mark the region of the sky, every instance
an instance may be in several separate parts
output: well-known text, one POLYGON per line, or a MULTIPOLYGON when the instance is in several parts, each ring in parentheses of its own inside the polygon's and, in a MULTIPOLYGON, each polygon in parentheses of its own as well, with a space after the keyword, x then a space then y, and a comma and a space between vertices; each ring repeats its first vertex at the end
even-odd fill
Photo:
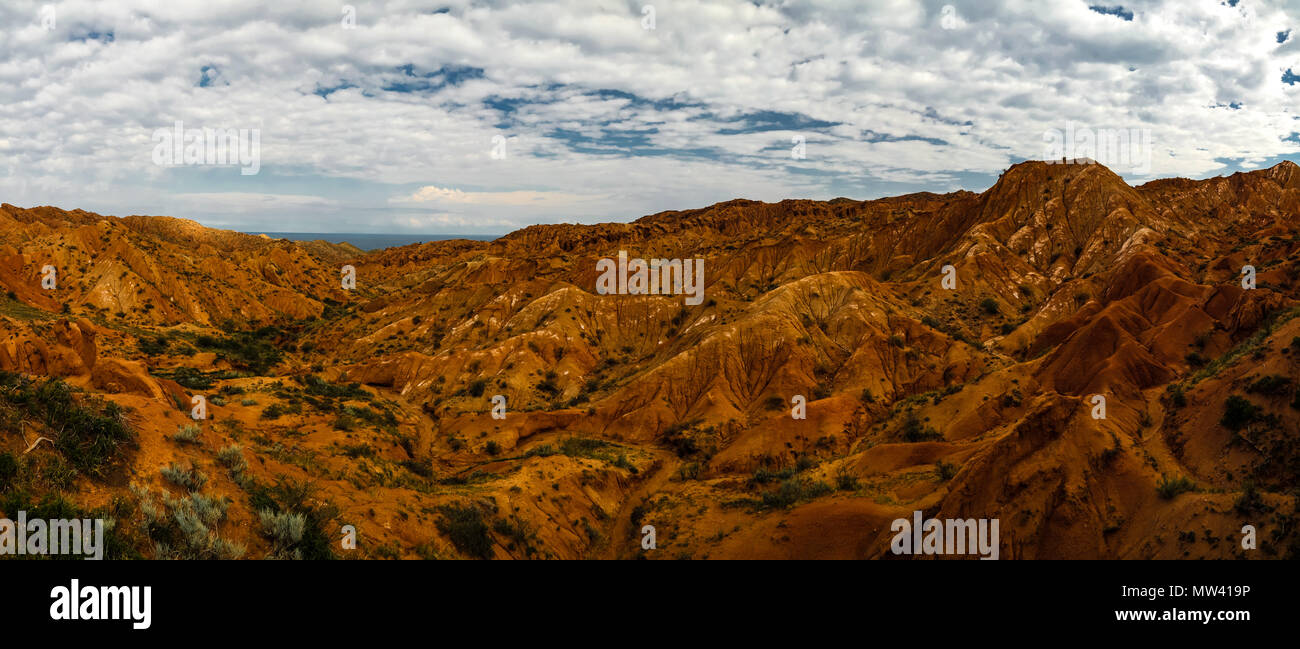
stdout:
POLYGON ((1095 156, 1133 184, 1168 175, 1203 179, 1300 158, 1300 22, 1300 0, 1146 0, 1115 3, 1080 0, 571 1, 557 2, 214 0, 5 1, 0 8, 0 203, 78 208, 109 215, 169 215, 242 231, 502 234, 531 224, 627 221, 664 210, 697 208, 732 199, 864 199, 922 191, 985 190, 1013 163, 1081 151, 1088 137, 1128 136, 1130 145, 1095 156), (246 157, 223 158, 211 142, 186 139, 191 129, 232 129, 246 157))

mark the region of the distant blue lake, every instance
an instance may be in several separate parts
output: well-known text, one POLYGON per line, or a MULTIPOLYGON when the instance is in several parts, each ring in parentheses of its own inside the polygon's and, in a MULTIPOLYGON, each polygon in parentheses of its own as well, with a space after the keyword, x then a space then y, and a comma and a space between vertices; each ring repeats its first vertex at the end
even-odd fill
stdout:
POLYGON ((363 233, 314 233, 292 232, 247 232, 247 234, 259 235, 263 234, 276 239, 286 239, 294 241, 307 241, 322 240, 333 243, 348 243, 366 251, 402 246, 417 243, 454 239, 464 239, 490 241, 503 235, 451 234, 385 234, 363 233))

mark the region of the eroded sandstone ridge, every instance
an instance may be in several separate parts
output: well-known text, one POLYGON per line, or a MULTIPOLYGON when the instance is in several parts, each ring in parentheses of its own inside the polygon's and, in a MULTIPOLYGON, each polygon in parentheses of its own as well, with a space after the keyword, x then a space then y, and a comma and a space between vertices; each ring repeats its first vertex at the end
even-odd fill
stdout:
POLYGON ((292 242, 214 230, 183 220, 0 205, 0 456, 0 512, 63 506, 115 517, 113 557, 889 558, 890 523, 920 510, 929 518, 999 518, 1002 558, 1275 558, 1296 555, 1300 334, 1300 168, 1293 164, 1203 181, 1168 179, 1132 188, 1104 166, 1028 162, 1011 167, 986 193, 923 194, 869 201, 731 201, 702 209, 651 215, 626 224, 532 226, 491 242, 445 241, 365 253, 349 246, 292 242), (597 294, 597 262, 621 251, 638 258, 703 259, 705 292, 698 306, 672 295, 597 294), (1258 550, 1242 550, 1241 529, 1257 528, 1258 550), (340 268, 355 267, 356 290, 341 288, 340 268), (344 549, 344 525, 356 530, 357 550, 344 549), (643 549, 643 526, 654 526, 656 548, 643 549), (57 289, 42 288, 47 266, 55 270, 57 289), (1095 418, 1097 395, 1105 399, 1105 418, 1095 418))

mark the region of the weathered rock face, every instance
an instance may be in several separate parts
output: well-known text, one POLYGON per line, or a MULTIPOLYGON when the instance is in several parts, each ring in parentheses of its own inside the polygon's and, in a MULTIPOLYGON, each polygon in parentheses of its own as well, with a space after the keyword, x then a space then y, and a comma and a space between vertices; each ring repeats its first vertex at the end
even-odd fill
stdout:
MULTIPOLYGON (((1296 514, 1300 361, 1300 170, 1293 165, 1202 181, 1169 179, 1133 188, 1103 166, 1027 163, 1010 168, 986 193, 917 194, 873 201, 731 201, 701 209, 660 213, 625 224, 532 226, 491 242, 441 241, 362 254, 347 247, 272 241, 162 217, 106 218, 80 211, 0 206, 0 284, 13 293, 2 318, 0 369, 67 377, 136 407, 145 428, 141 457, 203 461, 221 444, 249 444, 252 476, 268 479, 282 473, 310 480, 373 540, 402 554, 483 555, 456 545, 438 525, 448 506, 468 507, 498 522, 489 535, 488 556, 614 557, 638 554, 641 524, 657 527, 661 557, 889 557, 890 521, 922 510, 928 516, 1000 519, 1004 557, 1235 557, 1242 507, 1296 514), (705 272, 698 304, 679 295, 600 294, 597 262, 622 252, 635 259, 702 260, 705 272), (204 446, 178 446, 159 440, 183 419, 188 392, 165 374, 214 399, 204 446), (39 288, 44 263, 61 268, 56 292, 39 288), (338 268, 356 267, 357 290, 341 291, 338 268), (1234 395, 1250 403, 1232 415, 1224 405, 1234 395), (1244 266, 1254 267, 1254 289, 1242 284, 1244 266)), ((1276 533, 1268 556, 1296 555, 1296 530, 1260 515, 1260 538, 1276 533)))

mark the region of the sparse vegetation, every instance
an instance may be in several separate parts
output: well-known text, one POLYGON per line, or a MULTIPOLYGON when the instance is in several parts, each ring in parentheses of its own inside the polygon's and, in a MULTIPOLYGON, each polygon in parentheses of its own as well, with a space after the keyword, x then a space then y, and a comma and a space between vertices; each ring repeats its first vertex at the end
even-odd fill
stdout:
POLYGON ((933 428, 923 423, 914 412, 910 412, 905 420, 901 429, 901 433, 903 440, 910 443, 943 440, 943 435, 933 428))
POLYGON ((1237 431, 1254 421, 1260 416, 1261 409, 1246 399, 1238 395, 1230 395, 1224 404, 1224 413, 1220 421, 1222 425, 1230 430, 1237 431))
POLYGON ((200 491, 206 485, 208 478, 204 473, 191 465, 188 469, 178 464, 173 463, 161 469, 162 476, 170 482, 176 485, 187 489, 192 492, 200 491))
POLYGON ((472 558, 485 559, 492 559, 492 543, 487 524, 484 520, 482 512, 475 506, 447 505, 437 508, 441 515, 436 524, 437 529, 449 539, 459 552, 472 558))
POLYGON ((1252 394, 1261 394, 1271 396, 1279 396, 1287 393, 1292 381, 1289 377, 1278 375, 1268 375, 1260 377, 1255 380, 1246 388, 1246 392, 1252 394))
POLYGON ((1157 484, 1157 491, 1161 498, 1168 500, 1175 498, 1177 495, 1188 492, 1192 492, 1197 490, 1196 484, 1186 477, 1180 476, 1171 478, 1167 475, 1162 477, 1161 481, 1157 484))
POLYGON ((76 394, 75 389, 58 379, 47 379, 39 381, 8 372, 0 372, 0 429, 17 430, 22 419, 34 419, 45 425, 49 432, 45 436, 51 439, 55 447, 79 473, 100 478, 119 457, 123 447, 134 439, 134 432, 128 427, 123 409, 113 402, 107 402, 97 397, 76 394))
POLYGON ((178 444, 191 444, 196 445, 200 443, 198 438, 201 432, 200 426, 196 424, 186 424, 178 426, 177 432, 172 435, 171 439, 178 444))
POLYGON ((245 480, 245 488, 249 495, 251 508, 261 514, 264 510, 276 515, 291 514, 301 515, 303 522, 303 531, 298 540, 291 543, 285 543, 286 537, 277 538, 276 550, 281 557, 309 560, 334 559, 334 538, 331 534, 339 511, 332 505, 314 498, 315 487, 309 483, 292 480, 282 476, 277 478, 275 484, 267 486, 250 480, 245 480))
POLYGON ((217 455, 217 461, 235 476, 241 476, 247 468, 247 464, 242 455, 242 447, 237 444, 233 444, 220 450, 217 455))
POLYGON ((955 476, 958 470, 957 466, 951 463, 940 461, 935 464, 937 474, 941 481, 947 482, 955 476))

